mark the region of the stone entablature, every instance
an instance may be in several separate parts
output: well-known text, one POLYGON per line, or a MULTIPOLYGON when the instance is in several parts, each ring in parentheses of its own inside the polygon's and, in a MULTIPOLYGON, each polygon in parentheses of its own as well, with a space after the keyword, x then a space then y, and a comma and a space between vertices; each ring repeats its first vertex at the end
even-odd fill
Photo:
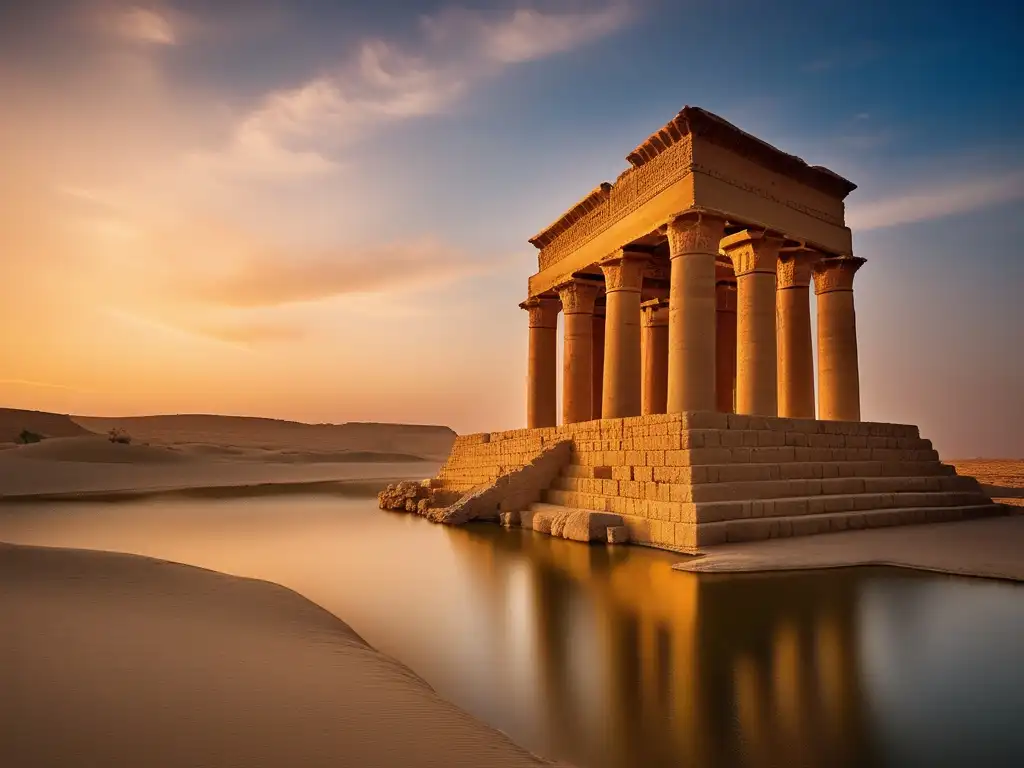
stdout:
MULTIPOLYGON (((599 253, 585 265, 569 257, 670 189, 675 190, 650 220, 642 215, 625 227, 631 240, 655 233, 668 216, 693 208, 727 211, 729 220, 740 226, 776 227, 791 239, 811 243, 830 253, 845 254, 850 250, 849 230, 844 225, 843 200, 856 185, 824 168, 812 166, 744 132, 719 117, 698 108, 687 107, 627 157, 631 165, 613 184, 603 183, 529 242, 539 248, 538 263, 541 274, 566 260, 570 273, 604 257, 599 253)), ((549 289, 548 280, 532 280, 531 296, 549 289)))

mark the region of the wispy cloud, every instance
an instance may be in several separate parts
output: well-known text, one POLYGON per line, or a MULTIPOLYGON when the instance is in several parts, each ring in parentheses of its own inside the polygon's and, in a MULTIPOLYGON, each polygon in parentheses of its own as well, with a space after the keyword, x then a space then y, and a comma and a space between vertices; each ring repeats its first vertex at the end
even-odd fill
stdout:
POLYGON ((239 308, 273 307, 286 304, 317 301, 350 294, 389 293, 412 290, 450 281, 482 270, 483 266, 468 259, 464 254, 431 236, 409 241, 349 249, 341 248, 315 253, 256 250, 245 253, 214 273, 186 275, 178 287, 191 298, 224 306, 239 308))
POLYGON ((508 67, 569 51, 611 34, 629 22, 634 14, 625 0, 611 0, 585 11, 561 12, 521 9, 498 16, 462 9, 447 9, 436 15, 423 17, 415 41, 369 39, 357 44, 351 56, 295 87, 269 93, 256 108, 239 118, 228 145, 221 152, 201 154, 193 159, 223 174, 298 177, 323 174, 337 168, 336 152, 385 125, 444 112, 478 82, 498 74, 508 67))
POLYGON ((847 215, 847 223, 855 229, 868 230, 937 219, 952 215, 965 213, 983 208, 1024 198, 1024 169, 955 181, 947 183, 933 183, 895 195, 869 202, 850 206, 847 215))
POLYGON ((176 30, 168 16, 152 8, 133 6, 118 13, 116 24, 117 31, 125 38, 132 41, 146 44, 163 45, 175 45, 178 41, 176 30))

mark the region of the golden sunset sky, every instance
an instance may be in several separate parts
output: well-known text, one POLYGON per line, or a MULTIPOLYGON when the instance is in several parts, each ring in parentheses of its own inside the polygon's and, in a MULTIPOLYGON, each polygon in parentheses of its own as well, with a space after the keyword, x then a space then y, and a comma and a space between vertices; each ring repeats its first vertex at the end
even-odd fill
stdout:
POLYGON ((857 278, 864 417, 873 420, 918 423, 945 455, 1024 455, 1024 340, 1021 319, 1024 176, 1020 53, 1008 36, 1021 12, 1004 3, 975 20, 917 19, 911 4, 885 4, 885 15, 839 3, 783 3, 754 29, 733 24, 762 6, 751 3, 596 2, 385 3, 270 2, 235 3, 72 1, 6 4, 0 12, 0 261, 0 321, 4 325, 0 405, 96 415, 200 412, 267 416, 316 422, 365 420, 448 424, 460 432, 521 427, 525 418, 526 316, 518 307, 537 260, 527 239, 601 181, 615 179, 631 149, 688 103, 705 107, 787 151, 841 173, 861 186, 847 201, 856 254, 870 259, 857 278))

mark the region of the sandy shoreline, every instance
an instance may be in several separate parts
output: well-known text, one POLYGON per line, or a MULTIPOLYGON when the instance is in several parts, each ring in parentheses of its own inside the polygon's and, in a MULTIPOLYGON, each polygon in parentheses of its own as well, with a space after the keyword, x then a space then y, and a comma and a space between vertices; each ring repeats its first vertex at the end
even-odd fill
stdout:
POLYGON ((1024 515, 1010 515, 978 520, 864 530, 710 547, 705 554, 678 563, 672 567, 678 570, 702 573, 750 573, 877 565, 904 567, 955 575, 999 579, 1024 582, 1024 515))
POLYGON ((216 499, 310 493, 349 497, 373 497, 388 483, 422 479, 417 475, 400 475, 352 479, 322 480, 277 481, 204 485, 179 485, 136 488, 132 487, 58 492, 39 492, 23 494, 0 494, 0 504, 22 504, 34 502, 94 502, 101 501, 118 502, 161 497, 202 498, 216 499))
POLYGON ((407 667, 371 648, 340 619, 282 586, 133 555, 0 544, 0 610, 5 626, 0 635, 0 764, 23 768, 60 765, 233 766, 552 766, 441 697, 407 667))

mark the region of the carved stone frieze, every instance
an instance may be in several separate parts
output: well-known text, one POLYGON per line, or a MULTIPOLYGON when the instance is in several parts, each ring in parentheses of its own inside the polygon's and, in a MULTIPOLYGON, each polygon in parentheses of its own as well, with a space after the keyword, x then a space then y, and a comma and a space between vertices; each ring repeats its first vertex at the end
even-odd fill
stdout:
POLYGON ((705 253, 718 254, 724 231, 725 221, 720 217, 704 213, 696 212, 680 215, 669 223, 667 232, 669 245, 670 258, 687 253, 705 253))
POLYGON ((560 297, 564 314, 590 314, 594 312, 595 303, 600 291, 600 286, 593 282, 574 279, 557 287, 556 289, 560 297))
MULTIPOLYGON (((638 168, 629 169, 619 176, 605 197, 576 218, 566 230, 561 232, 541 250, 538 258, 539 268, 543 270, 583 246, 610 226, 637 210, 660 193, 690 173, 693 161, 692 146, 688 138, 669 148, 652 161, 638 168)), ((533 239, 542 237, 542 233, 533 239)))
POLYGON ((776 274, 779 250, 783 243, 781 238, 762 233, 748 232, 740 239, 736 236, 731 237, 732 242, 723 248, 732 261, 736 277, 756 272, 776 274))
POLYGON ((555 328, 557 324, 557 316, 561 306, 559 299, 552 297, 534 297, 520 304, 520 307, 528 312, 530 328, 555 328))
POLYGON ((813 264, 823 256, 819 253, 811 250, 781 251, 777 265, 777 289, 781 290, 789 288, 808 288, 811 279, 813 264))
POLYGON ((610 226, 625 218, 666 189, 691 174, 701 174, 836 227, 844 227, 843 216, 791 198, 786 185, 777 185, 768 179, 752 179, 736 170, 694 160, 693 143, 695 136, 702 142, 717 145, 767 171, 792 179, 799 185, 813 188, 833 198, 844 198, 856 185, 826 169, 809 165, 799 158, 780 151, 713 114, 699 108, 685 107, 676 117, 627 156, 630 167, 611 184, 602 184, 530 241, 541 249, 538 258, 540 270, 544 270, 585 245, 610 226))
POLYGON ((818 295, 834 291, 852 291, 855 273, 867 260, 861 257, 843 256, 841 257, 827 257, 816 262, 813 266, 813 275, 815 294, 818 295))
POLYGON ((645 270, 650 257, 645 254, 621 250, 611 258, 604 261, 599 264, 605 278, 605 292, 622 291, 641 292, 645 270))

